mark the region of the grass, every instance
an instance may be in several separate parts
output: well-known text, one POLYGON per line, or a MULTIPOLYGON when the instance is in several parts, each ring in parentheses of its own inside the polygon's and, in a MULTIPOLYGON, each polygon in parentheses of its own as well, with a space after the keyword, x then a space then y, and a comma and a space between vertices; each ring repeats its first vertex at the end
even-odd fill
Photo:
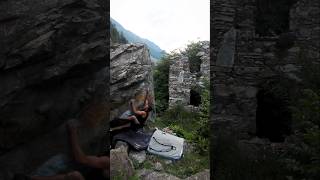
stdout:
POLYGON ((181 178, 185 178, 202 171, 205 169, 209 169, 209 157, 207 156, 197 154, 199 153, 191 152, 187 152, 182 159, 178 161, 171 164, 165 165, 164 164, 164 168, 165 172, 169 173, 181 178))
MULTIPOLYGON (((164 113, 153 122, 148 122, 149 128, 154 128, 156 127, 160 129, 167 127, 169 127, 177 136, 185 138, 188 143, 194 143, 195 145, 194 151, 185 151, 184 156, 180 160, 167 164, 166 163, 167 160, 158 156, 152 155, 148 155, 146 161, 141 164, 134 163, 136 169, 141 169, 143 168, 148 169, 152 169, 156 162, 160 162, 164 168, 164 172, 171 174, 180 178, 185 178, 192 175, 202 171, 205 169, 209 169, 209 152, 201 153, 197 150, 197 143, 202 143, 197 141, 199 138, 198 128, 200 128, 199 123, 199 113, 190 112, 186 111, 182 106, 178 106, 168 110, 164 113)), ((207 143, 208 145, 208 139, 202 138, 207 143)))
POLYGON ((167 159, 154 155, 150 155, 150 154, 147 155, 147 159, 141 164, 135 163, 134 164, 135 169, 153 169, 156 162, 160 162, 162 165, 165 173, 171 174, 180 178, 185 178, 209 168, 209 157, 207 156, 197 154, 199 153, 193 152, 187 152, 182 158, 182 159, 176 161, 172 161, 170 164, 166 164, 167 159))

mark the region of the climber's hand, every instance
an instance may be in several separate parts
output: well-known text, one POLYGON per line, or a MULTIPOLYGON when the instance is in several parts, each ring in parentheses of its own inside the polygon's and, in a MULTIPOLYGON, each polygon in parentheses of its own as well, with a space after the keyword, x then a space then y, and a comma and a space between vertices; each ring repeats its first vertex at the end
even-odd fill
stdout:
POLYGON ((132 99, 129 101, 129 105, 133 105, 134 103, 134 99, 132 99))

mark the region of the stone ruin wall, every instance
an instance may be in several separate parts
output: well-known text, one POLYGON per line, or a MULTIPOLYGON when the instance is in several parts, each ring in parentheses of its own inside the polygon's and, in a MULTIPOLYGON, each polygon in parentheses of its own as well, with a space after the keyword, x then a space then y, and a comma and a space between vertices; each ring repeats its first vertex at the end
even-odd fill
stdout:
POLYGON ((169 107, 171 107, 177 104, 180 104, 185 106, 189 104, 190 90, 193 80, 194 82, 194 77, 192 77, 189 68, 188 58, 186 57, 182 57, 178 56, 171 59, 172 63, 170 66, 169 75, 169 107))
POLYGON ((212 128, 216 130, 221 128, 235 132, 240 139, 247 139, 256 133, 256 118, 257 100, 256 96, 260 85, 266 81, 272 79, 277 75, 283 75, 288 78, 299 82, 300 80, 296 73, 300 70, 296 60, 301 50, 300 46, 306 47, 308 57, 319 62, 319 33, 319 18, 319 2, 316 0, 300 0, 291 8, 290 15, 290 31, 295 34, 296 38, 294 46, 289 48, 285 57, 279 59, 276 53, 276 44, 281 37, 260 37, 255 34, 255 0, 238 1, 234 0, 216 0, 211 3, 213 25, 211 27, 212 36, 211 51, 211 82, 213 106, 211 110, 212 128))
POLYGON ((202 41, 201 49, 197 55, 202 61, 200 69, 201 76, 197 78, 197 73, 191 73, 189 66, 189 61, 188 57, 184 56, 176 56, 171 59, 172 64, 170 65, 169 76, 169 108, 179 104, 183 105, 184 107, 193 108, 197 108, 190 105, 190 91, 193 86, 198 86, 202 83, 205 78, 209 80, 210 64, 209 66, 210 60, 209 52, 210 50, 209 41, 202 41))

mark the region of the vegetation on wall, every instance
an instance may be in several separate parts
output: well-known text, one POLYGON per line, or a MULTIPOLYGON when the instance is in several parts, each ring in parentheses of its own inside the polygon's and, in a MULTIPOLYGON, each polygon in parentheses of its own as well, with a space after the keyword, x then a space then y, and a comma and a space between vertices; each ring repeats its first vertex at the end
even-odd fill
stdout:
POLYGON ((296 94, 291 97, 291 109, 293 120, 293 130, 294 134, 292 135, 290 143, 292 144, 288 150, 284 160, 288 170, 294 179, 320 179, 320 155, 319 157, 320 149, 320 64, 316 63, 308 56, 307 51, 302 49, 298 61, 301 66, 301 72, 300 77, 302 81, 296 94))
POLYGON ((266 179, 281 180, 285 179, 290 180, 313 180, 320 179, 320 109, 320 64, 315 62, 308 54, 308 51, 301 47, 297 66, 301 67, 298 77, 301 81, 295 82, 288 79, 284 76, 280 76, 269 82, 264 82, 262 88, 282 99, 290 112, 285 116, 290 116, 291 122, 285 121, 290 128, 290 135, 286 135, 285 141, 281 145, 282 149, 275 151, 270 148, 266 148, 257 152, 253 151, 254 147, 250 147, 248 144, 244 145, 240 143, 227 131, 216 132, 212 141, 211 150, 214 173, 214 178, 219 179, 230 179, 234 180, 241 179, 266 179))
POLYGON ((154 72, 154 83, 155 91, 156 109, 160 116, 162 112, 163 112, 168 108, 169 94, 168 90, 169 86, 168 87, 169 81, 169 77, 170 61, 173 55, 174 54, 165 54, 167 55, 163 56, 161 60, 159 61, 155 67, 154 72))
POLYGON ((195 89, 197 92, 201 101, 198 105, 199 110, 193 111, 187 110, 181 105, 168 108, 169 92, 168 93, 169 85, 169 70, 171 61, 182 55, 186 55, 189 59, 190 69, 191 72, 196 72, 200 71, 200 66, 201 62, 200 58, 196 55, 199 51, 201 47, 200 42, 195 43, 193 42, 189 44, 185 50, 178 52, 172 52, 166 55, 156 64, 154 72, 154 81, 156 105, 158 116, 155 121, 151 126, 155 126, 159 128, 170 128, 176 135, 185 139, 187 143, 187 148, 186 146, 184 157, 176 163, 167 165, 163 168, 166 172, 177 176, 181 178, 185 178, 189 176, 205 169, 209 169, 209 107, 210 100, 209 99, 209 80, 204 80, 203 87, 195 89))
POLYGON ((185 151, 184 157, 175 164, 170 164, 164 167, 165 171, 169 173, 177 176, 181 178, 185 178, 189 176, 199 172, 205 169, 209 169, 209 109, 210 105, 209 96, 209 81, 206 81, 205 87, 201 92, 201 97, 202 101, 199 107, 199 111, 194 111, 186 110, 183 106, 179 105, 166 110, 156 119, 153 125, 159 128, 164 128, 169 127, 176 135, 185 139, 187 144, 185 151))
POLYGON ((197 55, 200 50, 201 46, 201 42, 192 42, 188 44, 185 50, 180 53, 185 54, 186 54, 189 60, 189 62, 190 72, 193 73, 200 72, 200 66, 202 62, 199 56, 197 56, 197 55))
MULTIPOLYGON (((169 95, 168 88, 169 73, 170 63, 174 58, 178 56, 185 55, 187 56, 189 60, 190 72, 196 72, 200 72, 200 66, 202 62, 200 58, 197 54, 200 50, 201 46, 201 42, 192 42, 187 45, 187 46, 185 50, 178 52, 173 52, 169 53, 162 57, 160 61, 156 64, 154 71, 154 77, 155 95, 157 112, 161 114, 163 112, 168 108, 169 95)), ((202 74, 198 73, 198 76, 202 74)))

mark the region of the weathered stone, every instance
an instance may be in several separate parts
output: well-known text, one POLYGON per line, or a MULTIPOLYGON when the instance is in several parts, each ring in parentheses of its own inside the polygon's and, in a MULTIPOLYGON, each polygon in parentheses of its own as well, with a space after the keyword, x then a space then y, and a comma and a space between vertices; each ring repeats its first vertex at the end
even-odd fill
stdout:
POLYGON ((189 177, 184 180, 210 180, 210 170, 207 169, 203 171, 189 177))
POLYGON ((165 160, 164 162, 166 165, 171 164, 172 164, 173 161, 171 160, 165 160))
POLYGON ((153 78, 152 67, 152 63, 148 49, 142 44, 136 44, 132 44, 112 45, 111 50, 110 57, 111 61, 110 65, 111 81, 110 93, 111 97, 111 110, 110 119, 120 116, 124 112, 129 109, 129 104, 130 99, 135 99, 137 106, 143 102, 145 96, 146 90, 149 90, 149 95, 154 98, 153 78))
POLYGON ((185 105, 189 105, 190 90, 193 80, 190 72, 189 65, 188 61, 189 61, 187 57, 176 57, 178 58, 172 59, 173 62, 171 66, 170 64, 169 77, 169 106, 172 106, 178 104, 185 105))
POLYGON ((285 65, 280 67, 280 70, 285 73, 293 72, 298 70, 297 66, 292 64, 287 64, 285 65))
POLYGON ((147 172, 144 172, 146 173, 141 175, 143 176, 140 176, 140 179, 143 180, 165 180, 163 179, 168 180, 179 180, 181 179, 177 177, 166 173, 160 172, 151 171, 147 172))
POLYGON ((128 153, 125 147, 124 146, 120 146, 120 147, 116 149, 112 149, 110 152, 110 176, 115 178, 115 177, 123 179, 127 179, 132 176, 134 175, 134 169, 133 164, 128 155, 128 153))
POLYGON ((232 28, 226 33, 225 33, 223 42, 222 43, 221 47, 219 50, 217 57, 216 66, 232 67, 234 63, 235 50, 236 40, 236 30, 233 28, 232 28))
POLYGON ((256 30, 256 20, 255 13, 259 10, 255 1, 238 1, 232 0, 223 2, 219 0, 214 0, 211 4, 211 8, 215 18, 212 21, 213 36, 215 41, 211 43, 212 47, 211 70, 212 75, 210 80, 213 91, 211 99, 215 100, 211 111, 213 119, 213 129, 224 129, 247 135, 237 139, 254 136, 256 127, 255 123, 257 106, 257 94, 263 86, 265 82, 270 81, 277 80, 276 77, 291 79, 297 82, 301 82, 299 75, 301 69, 299 65, 301 58, 307 58, 315 62, 319 62, 320 36, 320 24, 315 15, 320 15, 320 10, 319 1, 315 0, 298 0, 295 4, 290 7, 289 22, 289 30, 280 34, 275 34, 268 36, 262 36, 255 34, 256 30))
POLYGON ((160 162, 156 162, 154 165, 154 170, 159 171, 163 171, 163 167, 161 163, 160 162))
POLYGON ((107 38, 108 24, 106 13, 107 9, 107 1, 99 0, 78 0, 50 1, 32 0, 28 1, 20 0, 0 1, 0 69, 1 73, 0 80, 1 84, 0 89, 0 180, 2 174, 15 173, 22 173, 29 174, 49 159, 59 153, 69 153, 68 135, 65 126, 67 121, 72 118, 77 118, 82 127, 79 131, 79 142, 86 153, 95 154, 105 151, 108 146, 109 140, 105 131, 108 126, 109 70, 108 59, 109 55, 107 38))
POLYGON ((115 149, 122 147, 128 152, 129 151, 129 147, 128 143, 127 143, 123 141, 117 141, 115 145, 115 149))
MULTIPOLYGON (((197 54, 200 58, 202 62, 200 66, 200 71, 198 72, 191 72, 189 66, 189 59, 185 56, 180 56, 172 58, 172 64, 170 65, 169 76, 169 107, 172 107, 178 104, 182 105, 187 108, 190 107, 190 95, 191 97, 190 90, 193 88, 197 87, 201 89, 203 86, 205 80, 209 80, 210 72, 210 56, 209 41, 203 41, 199 43, 201 44, 200 49, 197 54), (198 74, 200 73, 201 75, 199 78, 198 74)), ((190 108, 193 109, 193 107, 190 108)))
POLYGON ((129 157, 134 161, 139 163, 139 164, 143 163, 146 159, 146 152, 144 151, 130 151, 129 153, 129 157))

